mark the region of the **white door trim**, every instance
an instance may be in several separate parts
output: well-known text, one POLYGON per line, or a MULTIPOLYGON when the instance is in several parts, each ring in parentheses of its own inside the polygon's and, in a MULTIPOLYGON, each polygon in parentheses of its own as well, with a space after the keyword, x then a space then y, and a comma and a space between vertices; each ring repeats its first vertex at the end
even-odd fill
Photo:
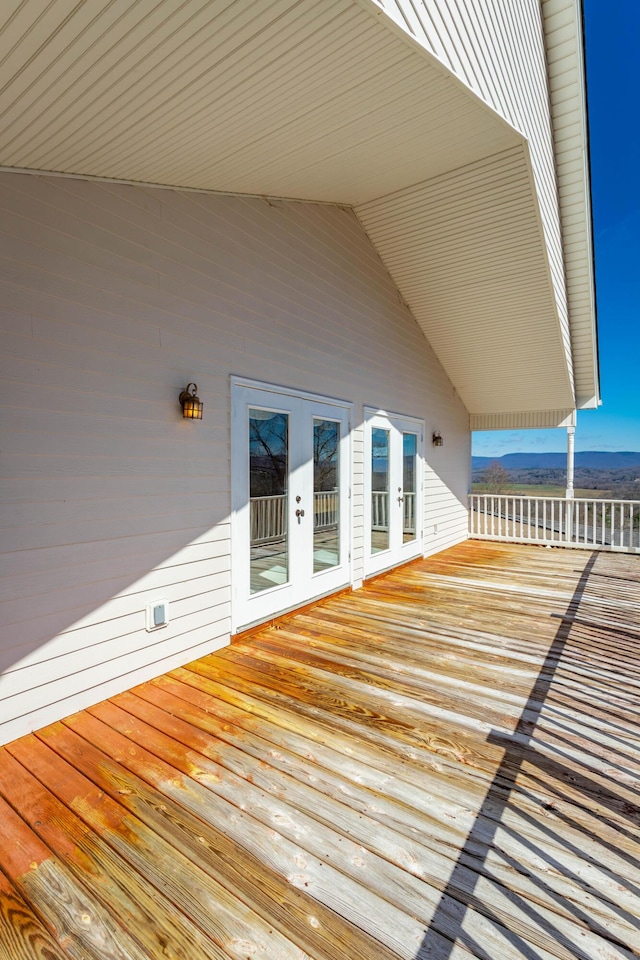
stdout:
POLYGON ((364 562, 364 574, 366 578, 423 555, 424 541, 424 419, 390 412, 366 405, 364 411, 364 562), (372 506, 373 498, 371 470, 372 456, 372 429, 376 426, 390 430, 389 473, 389 548, 372 554, 372 506), (402 435, 406 432, 415 433, 417 438, 415 509, 416 527, 416 539, 403 544, 401 517, 399 524, 395 515, 398 495, 404 498, 402 475, 402 435))
MULTIPOLYGON (((351 542, 352 538, 351 492, 353 480, 352 440, 353 406, 351 402, 241 377, 231 376, 231 401, 231 630, 232 634, 352 584, 351 542), (299 421, 302 431, 309 417, 332 419, 332 412, 344 425, 340 446, 341 479, 341 541, 339 566, 314 573, 311 568, 303 577, 299 570, 290 570, 288 583, 268 588, 259 594, 251 594, 249 562, 248 437, 246 429, 246 408, 253 405, 279 412, 299 411, 299 421), (253 608, 257 615, 247 614, 253 608)), ((303 523, 311 524, 310 535, 313 530, 313 508, 307 504, 303 523)), ((294 491, 290 489, 289 522, 293 524, 293 513, 296 505, 292 500, 294 491)), ((289 461, 290 477, 295 473, 294 460, 289 461)), ((290 560, 296 551, 291 550, 290 560)))

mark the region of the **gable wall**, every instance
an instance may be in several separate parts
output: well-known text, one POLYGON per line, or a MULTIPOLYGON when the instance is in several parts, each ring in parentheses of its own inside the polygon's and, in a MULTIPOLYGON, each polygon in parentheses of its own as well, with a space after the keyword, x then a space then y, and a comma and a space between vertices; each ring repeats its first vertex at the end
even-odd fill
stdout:
POLYGON ((363 512, 362 417, 365 404, 426 419, 425 533, 427 553, 466 538, 470 453, 469 417, 352 212, 334 206, 275 202, 54 178, 5 174, 0 177, 0 299, 3 481, 0 487, 1 572, 0 741, 9 740, 225 644, 230 636, 230 495, 229 376, 235 374, 337 397, 354 402, 353 575, 356 585, 362 577, 363 512), (167 628, 151 634, 144 630, 144 604, 161 596, 170 600, 172 619, 167 628), (192 380, 205 404, 202 423, 182 421, 176 396, 192 380), (434 428, 442 430, 445 446, 435 450, 428 441, 434 428))
POLYGON ((482 0, 381 0, 376 0, 389 14, 475 92, 527 138, 540 206, 541 223, 547 246, 551 274, 569 369, 572 365, 567 299, 549 95, 548 74, 540 0, 482 0))

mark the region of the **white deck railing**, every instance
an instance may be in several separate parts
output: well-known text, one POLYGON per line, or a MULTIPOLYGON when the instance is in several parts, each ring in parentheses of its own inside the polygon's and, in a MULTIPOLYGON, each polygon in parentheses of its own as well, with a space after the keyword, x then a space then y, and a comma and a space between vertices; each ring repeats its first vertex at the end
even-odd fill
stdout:
MULTIPOLYGON (((264 544, 281 539, 286 535, 286 524, 287 495, 250 498, 251 540, 252 545, 264 544)), ((338 490, 314 492, 314 530, 318 531, 330 529, 338 524, 339 514, 339 501, 338 490)), ((388 530, 388 493, 375 491, 372 495, 372 529, 381 531, 388 530)), ((403 520, 405 532, 415 533, 415 493, 404 493, 403 520)))
MULTIPOLYGON (((377 531, 384 531, 388 530, 389 522, 388 512, 389 494, 386 492, 373 491, 372 494, 372 530, 377 531)), ((403 531, 409 533, 415 533, 415 493, 403 493, 403 531)))
POLYGON ((371 520, 372 530, 379 531, 387 531, 389 525, 388 508, 389 496, 387 492, 374 491, 372 494, 372 518, 371 520))
POLYGON ((616 550, 628 552, 640 552, 640 501, 603 500, 599 499, 567 499, 547 497, 530 497, 513 495, 472 494, 470 498, 469 529, 471 538, 544 544, 559 546, 616 550))
POLYGON ((314 493, 314 530, 319 530, 328 529, 337 525, 339 517, 339 501, 338 490, 333 490, 329 491, 323 491, 314 493))
MULTIPOLYGON (((284 538, 286 531, 287 495, 250 498, 251 536, 251 541, 253 545, 275 541, 284 538)), ((314 493, 314 531, 330 529, 338 524, 339 510, 339 499, 337 490, 314 493)))
POLYGON ((416 533, 416 510, 415 512, 416 497, 415 493, 405 493, 403 495, 403 533, 416 533))
POLYGON ((264 497, 250 498, 251 544, 266 543, 284 537, 286 530, 286 515, 287 495, 277 495, 264 497))

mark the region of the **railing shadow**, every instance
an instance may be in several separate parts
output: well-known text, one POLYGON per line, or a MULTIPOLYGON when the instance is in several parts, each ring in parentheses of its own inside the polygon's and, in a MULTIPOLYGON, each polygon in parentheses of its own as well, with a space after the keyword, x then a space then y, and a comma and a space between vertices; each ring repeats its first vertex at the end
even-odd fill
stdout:
MULTIPOLYGON (((636 836, 640 820, 640 808, 622 803, 613 783, 609 788, 546 753, 541 753, 536 733, 579 608, 598 554, 594 552, 587 562, 513 733, 493 732, 488 740, 505 748, 504 755, 436 907, 429 928, 414 960, 447 960, 459 944, 479 960, 489 958, 486 946, 478 942, 465 926, 465 919, 470 909, 483 915, 523 959, 539 960, 541 953, 523 932, 508 926, 488 898, 476 892, 477 884, 488 881, 500 886, 487 861, 489 854, 527 876, 533 891, 538 890, 546 902, 567 908, 561 896, 545 879, 544 870, 537 874, 501 849, 497 839, 498 831, 509 836, 538 860, 543 859, 549 870, 558 871, 579 889, 589 892, 589 883, 558 859, 558 845, 565 851, 568 860, 580 859, 582 852, 575 842, 575 835, 588 833, 584 826, 556 810, 553 799, 547 800, 558 824, 570 834, 566 837, 553 832, 543 817, 533 818, 519 805, 512 805, 510 818, 505 821, 504 813, 517 797, 541 804, 541 796, 562 801, 564 789, 584 799, 596 796, 601 813, 590 810, 590 816, 599 822, 603 831, 624 834, 619 824, 609 820, 604 811, 611 811, 630 820, 630 836, 636 836), (553 843, 547 850, 513 828, 513 813, 553 843), (464 907, 455 911, 456 925, 452 931, 451 901, 464 907), (475 879, 469 880, 469 865, 473 861, 475 879), (447 928, 448 946, 443 945, 442 930, 447 928)), ((533 901, 501 886, 522 916, 528 917, 542 937, 553 940, 555 954, 577 960, 592 960, 592 955, 567 935, 550 910, 539 911, 533 901)), ((615 956, 632 957, 634 953, 629 943, 622 943, 592 912, 588 917, 578 905, 572 904, 574 923, 588 928, 616 950, 615 956)), ((620 905, 607 898, 607 908, 627 924, 640 930, 640 924, 620 905)), ((603 874, 618 884, 625 883, 630 893, 634 892, 631 885, 612 869, 599 865, 603 874)), ((598 839, 604 849, 609 849, 621 863, 626 855, 599 833, 598 839)), ((500 960, 494 954, 489 960, 500 960)))

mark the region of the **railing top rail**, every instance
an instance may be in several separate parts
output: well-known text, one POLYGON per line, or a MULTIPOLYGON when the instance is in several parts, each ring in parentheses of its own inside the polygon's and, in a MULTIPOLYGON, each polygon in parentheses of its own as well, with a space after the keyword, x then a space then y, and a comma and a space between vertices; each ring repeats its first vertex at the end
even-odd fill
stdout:
POLYGON ((469 497, 485 497, 514 499, 539 501, 539 500, 563 502, 594 503, 600 503, 610 505, 616 504, 633 505, 640 505, 640 500, 607 499, 596 497, 576 497, 572 498, 558 497, 553 497, 542 495, 532 495, 513 493, 471 493, 469 497))
POLYGON ((469 496, 469 534, 474 538, 592 549, 614 550, 640 554, 640 500, 624 500, 593 498, 566 498, 504 494, 476 494, 469 496))

